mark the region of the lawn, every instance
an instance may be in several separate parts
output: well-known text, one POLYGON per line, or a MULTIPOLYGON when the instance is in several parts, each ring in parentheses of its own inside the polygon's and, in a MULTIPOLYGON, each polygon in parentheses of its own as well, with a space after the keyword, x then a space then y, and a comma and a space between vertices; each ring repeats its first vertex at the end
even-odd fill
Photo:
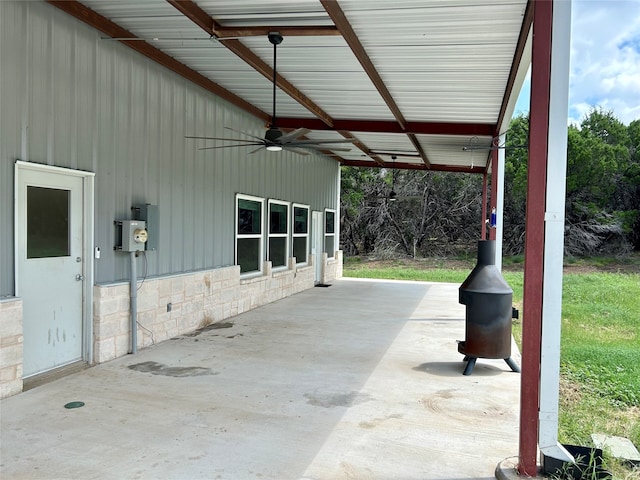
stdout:
MULTIPOLYGON (((604 433, 628 438, 640 448, 640 266, 635 262, 618 267, 614 261, 574 259, 566 265, 563 281, 562 335, 561 344, 561 383, 559 440, 563 443, 591 446, 591 433, 604 433)), ((350 277, 381 278, 462 283, 476 262, 468 259, 439 259, 368 261, 357 259, 345 259, 344 275, 350 277)), ((504 277, 514 290, 514 303, 522 311, 523 274, 521 258, 505 259, 504 277)), ((521 320, 514 322, 514 336, 518 343, 521 336, 521 320)))

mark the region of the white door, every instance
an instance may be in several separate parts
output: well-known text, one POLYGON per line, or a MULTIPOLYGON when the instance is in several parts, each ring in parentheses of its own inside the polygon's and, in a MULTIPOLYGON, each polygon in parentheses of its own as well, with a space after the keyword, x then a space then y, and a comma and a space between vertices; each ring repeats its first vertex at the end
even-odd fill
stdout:
POLYGON ((323 217, 322 212, 316 211, 312 211, 312 235, 311 246, 312 252, 315 256, 315 283, 320 283, 322 280, 322 263, 324 238, 323 217))
POLYGON ((17 261, 18 295, 23 299, 23 376, 28 377, 83 359, 83 178, 75 175, 68 175, 54 171, 19 169, 17 175, 17 220, 17 261))

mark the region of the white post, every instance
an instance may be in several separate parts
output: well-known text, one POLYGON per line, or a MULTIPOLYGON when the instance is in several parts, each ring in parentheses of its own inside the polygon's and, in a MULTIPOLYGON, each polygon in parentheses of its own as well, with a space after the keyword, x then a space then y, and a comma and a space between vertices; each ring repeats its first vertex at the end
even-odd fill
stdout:
POLYGON ((562 294, 566 175, 566 166, 570 45, 571 1, 554 1, 553 6, 551 61, 551 72, 548 138, 548 155, 546 196, 542 325, 540 387, 539 433, 539 448, 544 455, 572 463, 574 458, 558 443, 558 416, 562 294))
MULTIPOLYGON (((498 149, 498 156, 496 178, 497 184, 496 207, 496 239, 495 237, 496 247, 495 264, 500 272, 502 269, 502 262, 503 252, 502 247, 503 243, 504 221, 504 187, 505 165, 505 149, 498 149)), ((504 145, 506 135, 502 133, 499 138, 498 145, 504 145)))

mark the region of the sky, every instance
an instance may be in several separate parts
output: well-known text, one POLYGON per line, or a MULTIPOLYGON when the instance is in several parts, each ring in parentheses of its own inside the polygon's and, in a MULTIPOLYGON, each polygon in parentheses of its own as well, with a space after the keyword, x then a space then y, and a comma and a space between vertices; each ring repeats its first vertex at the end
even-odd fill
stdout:
MULTIPOLYGON (((572 0, 571 50, 569 98, 569 124, 579 124, 593 106, 602 108, 606 111, 613 111, 615 117, 627 125, 632 121, 640 118, 640 0, 572 0)), ((516 105, 515 112, 529 112, 530 76, 529 72, 516 105)))

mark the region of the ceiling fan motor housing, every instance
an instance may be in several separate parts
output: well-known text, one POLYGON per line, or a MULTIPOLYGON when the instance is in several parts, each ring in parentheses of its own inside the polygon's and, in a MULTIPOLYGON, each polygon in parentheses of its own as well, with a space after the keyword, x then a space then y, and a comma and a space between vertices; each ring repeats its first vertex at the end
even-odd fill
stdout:
POLYGON ((280 138, 283 134, 281 130, 277 128, 272 126, 266 131, 265 135, 265 139, 267 142, 271 142, 278 143, 280 138))
POLYGON ((271 32, 268 34, 268 38, 271 44, 275 45, 279 45, 283 40, 283 36, 278 32, 271 32))

